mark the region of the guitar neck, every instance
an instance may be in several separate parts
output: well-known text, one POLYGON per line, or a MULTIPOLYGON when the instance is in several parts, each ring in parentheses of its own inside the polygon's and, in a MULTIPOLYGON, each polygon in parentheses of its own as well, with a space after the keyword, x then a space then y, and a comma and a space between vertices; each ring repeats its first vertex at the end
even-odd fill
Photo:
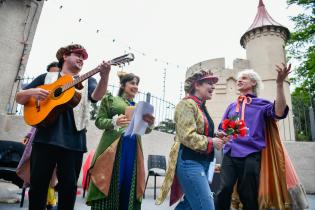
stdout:
POLYGON ((63 92, 73 87, 79 83, 80 83, 92 76, 100 71, 100 69, 96 68, 86 73, 72 81, 64 85, 62 89, 63 89, 63 92))
MULTIPOLYGON (((62 87, 62 92, 63 92, 71 88, 92 76, 100 71, 99 67, 94 69, 88 72, 77 78, 76 78, 72 81, 66 84, 62 87)), ((113 59, 108 62, 108 64, 113 65, 119 65, 123 64, 128 63, 134 60, 134 56, 132 53, 128 53, 128 54, 123 55, 113 59)))

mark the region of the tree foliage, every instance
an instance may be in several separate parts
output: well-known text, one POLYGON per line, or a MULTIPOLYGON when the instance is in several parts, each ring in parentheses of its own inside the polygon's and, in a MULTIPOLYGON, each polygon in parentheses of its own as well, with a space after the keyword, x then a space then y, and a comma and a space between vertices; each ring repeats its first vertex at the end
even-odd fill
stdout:
POLYGON ((294 29, 291 33, 290 38, 287 45, 288 55, 290 59, 294 59, 299 65, 294 70, 294 77, 290 79, 296 87, 292 95, 292 101, 295 127, 297 140, 311 140, 310 131, 309 108, 312 104, 314 110, 315 84, 315 13, 315 0, 287 0, 288 5, 291 6, 296 5, 302 7, 303 12, 291 18, 295 25, 294 29))
POLYGON ((301 6, 304 10, 304 12, 295 16, 291 18, 295 25, 294 31, 292 32, 289 40, 288 41, 288 47, 289 57, 297 60, 300 64, 295 70, 295 76, 292 80, 294 84, 298 87, 310 88, 313 96, 315 88, 315 76, 315 38, 315 0, 288 0, 288 5, 296 5, 301 6))

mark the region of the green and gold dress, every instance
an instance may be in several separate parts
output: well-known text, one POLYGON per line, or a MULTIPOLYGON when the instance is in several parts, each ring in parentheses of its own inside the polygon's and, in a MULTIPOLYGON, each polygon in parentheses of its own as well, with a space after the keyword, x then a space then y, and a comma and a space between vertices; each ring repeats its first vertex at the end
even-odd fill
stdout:
POLYGON ((87 204, 92 206, 91 210, 121 210, 137 210, 141 209, 141 203, 144 190, 145 180, 144 178, 145 174, 144 169, 143 154, 140 136, 136 135, 128 136, 123 136, 125 128, 114 129, 112 122, 112 118, 116 115, 124 114, 127 106, 134 105, 134 102, 120 96, 114 97, 110 94, 107 94, 102 100, 99 112, 96 119, 95 124, 98 128, 104 130, 102 137, 97 148, 90 168, 91 180, 89 187, 87 198, 87 204))

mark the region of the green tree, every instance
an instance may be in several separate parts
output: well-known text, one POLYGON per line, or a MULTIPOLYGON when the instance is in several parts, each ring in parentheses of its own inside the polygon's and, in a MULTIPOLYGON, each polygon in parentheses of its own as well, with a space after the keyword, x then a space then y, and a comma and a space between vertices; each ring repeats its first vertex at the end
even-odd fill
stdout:
POLYGON ((297 5, 303 8, 304 12, 297 15, 291 18, 295 25, 294 31, 292 32, 287 46, 289 58, 294 59, 301 64, 295 69, 294 78, 292 78, 292 82, 298 87, 304 87, 304 89, 312 95, 312 99, 314 97, 315 83, 315 46, 315 0, 288 0, 288 5, 297 5))
POLYGON ((294 63, 298 63, 298 66, 294 68, 294 75, 291 81, 296 87, 292 95, 292 106, 294 117, 294 121, 296 132, 296 140, 311 140, 310 127, 310 122, 308 108, 312 105, 314 110, 315 105, 314 101, 315 93, 315 25, 315 0, 287 0, 288 5, 291 6, 295 5, 300 6, 303 10, 303 12, 291 18, 295 25, 294 30, 291 34, 288 42, 287 49, 290 60, 294 60, 294 63))

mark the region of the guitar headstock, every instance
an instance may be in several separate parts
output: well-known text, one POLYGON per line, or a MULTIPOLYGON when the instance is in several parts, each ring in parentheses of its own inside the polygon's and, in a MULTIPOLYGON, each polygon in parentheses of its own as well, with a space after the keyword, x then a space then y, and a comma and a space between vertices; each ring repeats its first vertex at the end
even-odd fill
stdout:
POLYGON ((123 65, 127 63, 128 64, 132 61, 133 61, 135 57, 134 58, 134 54, 130 53, 123 55, 113 59, 110 61, 109 62, 110 64, 115 66, 119 66, 123 65))

